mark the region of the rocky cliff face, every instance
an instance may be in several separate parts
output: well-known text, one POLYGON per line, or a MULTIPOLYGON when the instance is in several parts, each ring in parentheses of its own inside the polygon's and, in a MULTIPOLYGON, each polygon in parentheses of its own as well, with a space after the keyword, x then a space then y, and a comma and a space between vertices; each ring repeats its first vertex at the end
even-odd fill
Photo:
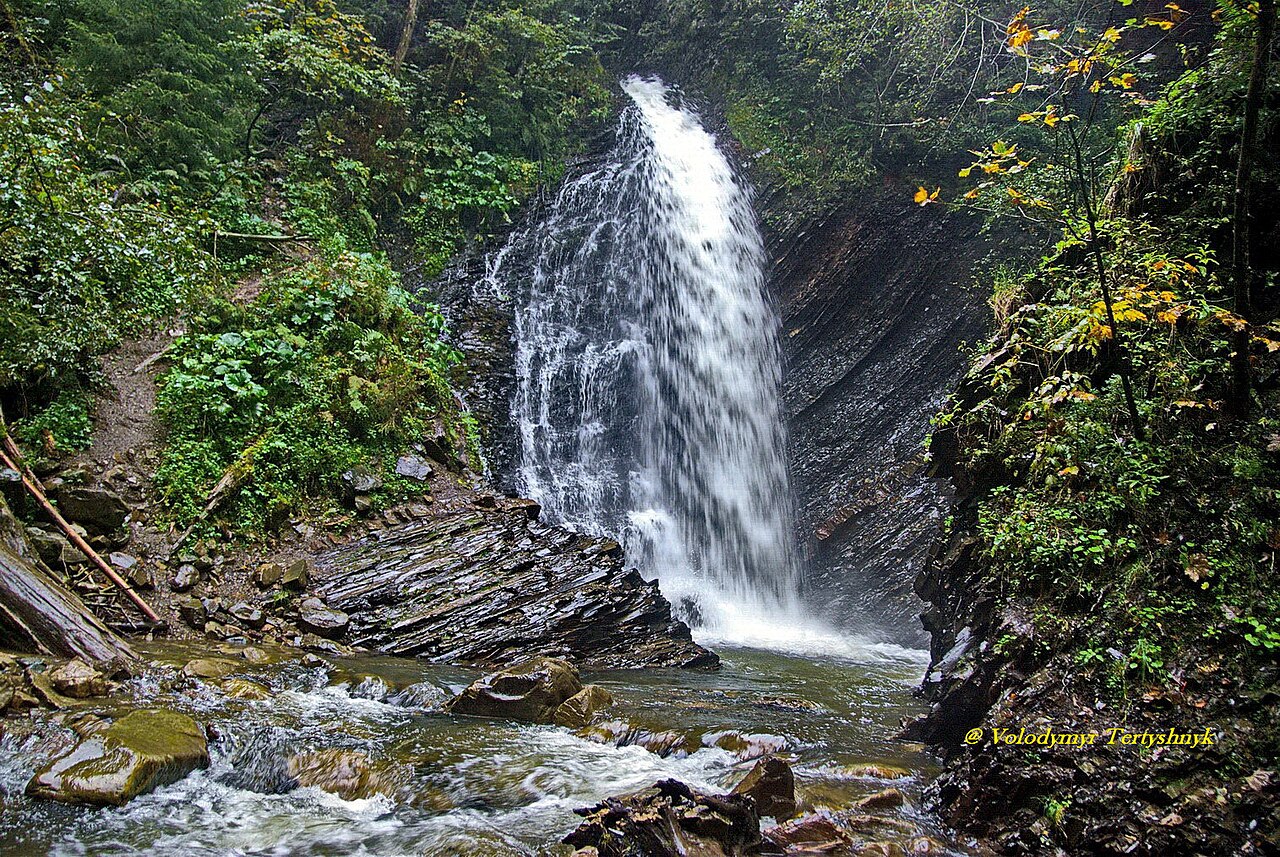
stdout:
POLYGON ((772 228, 769 240, 775 266, 773 282, 781 310, 786 364, 784 394, 791 439, 791 466, 798 500, 797 521, 808 562, 807 596, 811 603, 826 605, 832 619, 847 627, 879 626, 905 642, 923 641, 912 584, 947 512, 946 486, 924 474, 920 462, 929 419, 953 388, 963 369, 959 345, 983 335, 989 313, 972 284, 976 267, 987 251, 976 222, 946 218, 934 209, 920 209, 902 188, 892 188, 855 200, 811 223, 772 228))

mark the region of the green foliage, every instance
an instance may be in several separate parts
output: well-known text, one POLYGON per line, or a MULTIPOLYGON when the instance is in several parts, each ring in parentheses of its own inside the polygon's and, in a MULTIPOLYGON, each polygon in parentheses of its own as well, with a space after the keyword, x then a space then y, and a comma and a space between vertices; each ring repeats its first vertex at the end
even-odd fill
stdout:
POLYGON ((92 428, 92 395, 82 387, 68 385, 59 390, 55 399, 46 407, 31 417, 17 420, 13 427, 14 435, 31 449, 36 450, 35 463, 40 465, 47 457, 85 449, 90 445, 92 428))
POLYGON ((459 355, 440 340, 445 324, 435 307, 413 306, 383 257, 349 251, 336 240, 297 271, 272 274, 260 295, 247 306, 224 300, 211 301, 192 321, 190 332, 174 344, 172 369, 164 377, 157 407, 170 435, 157 479, 178 521, 186 523, 204 506, 206 495, 228 470, 234 469, 241 483, 232 518, 240 527, 271 526, 304 506, 311 498, 339 491, 341 473, 358 465, 381 466, 419 438, 431 420, 454 421, 454 407, 447 376, 459 355))
POLYGON ((71 73, 70 85, 77 90, 85 112, 85 130, 91 142, 94 167, 121 173, 125 179, 153 180, 155 194, 171 186, 214 181, 221 163, 234 156, 242 127, 237 109, 254 86, 235 37, 244 27, 240 0, 72 0, 64 4, 53 4, 50 29, 65 46, 60 52, 71 73))
MULTIPOLYGON (((255 530, 335 493, 341 472, 355 465, 379 466, 419 439, 429 424, 476 460, 478 428, 450 390, 450 369, 457 361, 436 308, 409 299, 379 249, 387 238, 411 239, 431 277, 470 241, 493 234, 540 183, 560 177, 565 156, 579 147, 570 128, 606 116, 611 101, 594 47, 601 33, 558 0, 515 8, 499 2, 434 8, 421 21, 408 64, 394 74, 381 26, 399 15, 373 4, 361 11, 326 0, 284 0, 268 4, 234 0, 56 0, 7 6, 5 45, 16 47, 0 91, 0 392, 31 455, 81 448, 89 442, 88 398, 79 394, 97 355, 148 327, 181 316, 189 332, 174 345, 159 404, 168 435, 158 479, 175 518, 185 524, 203 508, 207 493, 228 473, 236 489, 224 523, 255 530), (315 238, 323 250, 318 257, 224 233, 277 234, 284 229, 315 238)), ((415 487, 388 476, 383 500, 415 487)))
POLYGON ((56 78, 22 95, 13 90, 0 89, 0 227, 0 345, 0 387, 72 381, 84 370, 86 356, 108 349, 122 333, 138 331, 149 319, 170 313, 182 301, 202 288, 211 267, 196 238, 201 221, 187 213, 152 202, 121 200, 113 185, 83 168, 87 136, 74 104, 68 104, 56 78))
MULTIPOLYGON (((1116 332, 1105 315, 1089 242, 1069 222, 1059 246, 1026 275, 998 277, 993 303, 1002 309, 994 339, 977 350, 963 392, 934 425, 953 440, 931 448, 954 450, 954 466, 979 492, 973 531, 977 532, 991 590, 1006 600, 1028 601, 1073 620, 1056 642, 1114 693, 1170 680, 1171 671, 1188 668, 1204 639, 1236 642, 1231 655, 1246 664, 1275 658, 1280 602, 1271 583, 1275 551, 1280 544, 1280 465, 1275 454, 1277 392, 1263 389, 1254 416, 1239 418, 1224 406, 1230 387, 1231 336, 1245 321, 1222 307, 1227 299, 1219 282, 1224 199, 1203 194, 1209 164, 1224 162, 1225 137, 1201 130, 1216 123, 1229 129, 1236 106, 1191 71, 1166 88, 1102 157, 1116 167, 1097 241, 1111 285, 1116 332), (1125 415, 1116 355, 1104 346, 1117 334, 1123 336, 1146 437, 1137 437, 1125 415)), ((1250 328, 1252 361, 1261 375, 1275 371, 1280 337, 1273 326, 1250 328)), ((1227 44, 1220 44, 1213 63, 1229 65, 1227 44)), ((1012 161, 994 150, 990 160, 1008 166, 1012 161)))

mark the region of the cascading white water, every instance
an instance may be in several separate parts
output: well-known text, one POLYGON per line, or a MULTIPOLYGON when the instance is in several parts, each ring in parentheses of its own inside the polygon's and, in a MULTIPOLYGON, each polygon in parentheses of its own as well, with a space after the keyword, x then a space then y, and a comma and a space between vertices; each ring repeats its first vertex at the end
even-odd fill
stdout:
POLYGON ((516 478, 522 491, 540 502, 550 518, 574 529, 620 536, 631 561, 649 578, 657 577, 664 593, 704 640, 844 653, 847 639, 824 631, 798 606, 799 566, 795 555, 783 423, 779 401, 780 365, 776 315, 766 296, 764 249, 748 190, 699 119, 660 80, 631 77, 622 86, 634 104, 623 114, 616 144, 602 164, 566 185, 540 221, 514 238, 491 262, 489 287, 514 296, 517 387, 512 410, 521 438, 516 478))

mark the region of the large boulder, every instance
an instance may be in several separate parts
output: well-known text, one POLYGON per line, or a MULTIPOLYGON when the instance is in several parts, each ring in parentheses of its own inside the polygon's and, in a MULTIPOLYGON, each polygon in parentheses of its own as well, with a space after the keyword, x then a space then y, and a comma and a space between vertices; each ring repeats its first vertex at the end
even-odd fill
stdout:
POLYGON ((350 619, 347 613, 327 606, 320 599, 312 597, 303 600, 298 611, 297 623, 300 628, 329 639, 340 639, 349 627, 350 619))
POLYGON ((759 815, 763 817, 771 817, 779 821, 786 821, 796 814, 795 784, 794 775, 789 765, 780 758, 767 756, 758 761, 743 780, 734 787, 731 794, 749 796, 753 801, 759 815))
POLYGON ((456 714, 500 718, 532 723, 552 723, 560 706, 584 689, 576 669, 568 662, 555 658, 539 657, 479 679, 446 704, 446 711, 456 714))
POLYGON ((201 727, 187 715, 160 709, 146 709, 132 712, 104 729, 82 740, 66 753, 50 762, 36 773, 25 789, 30 796, 71 803, 120 806, 137 796, 180 780, 193 771, 209 766, 207 739, 201 727))
POLYGON ((599 857, 685 857, 690 854, 705 857, 757 857, 768 854, 784 854, 780 848, 762 839, 759 827, 759 817, 750 799, 739 795, 716 796, 703 794, 678 781, 664 780, 645 790, 607 799, 591 808, 574 810, 586 820, 562 842, 599 857))
POLYGON ((131 509, 116 492, 104 488, 68 487, 57 488, 54 494, 60 511, 65 518, 101 532, 112 532, 123 525, 131 509))

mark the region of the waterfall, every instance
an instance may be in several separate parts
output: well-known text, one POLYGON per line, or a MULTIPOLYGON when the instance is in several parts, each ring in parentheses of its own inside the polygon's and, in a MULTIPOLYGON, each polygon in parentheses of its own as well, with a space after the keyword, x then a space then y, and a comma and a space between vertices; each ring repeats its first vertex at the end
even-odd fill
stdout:
POLYGON ((631 77, 622 86, 632 103, 622 114, 615 147, 595 168, 565 184, 540 221, 518 234, 492 259, 486 282, 515 300, 514 331, 517 384, 512 409, 521 444, 514 478, 522 492, 541 503, 548 518, 583 532, 615 534, 646 578, 658 578, 663 592, 705 639, 759 638, 761 628, 796 622, 799 567, 794 550, 783 422, 779 401, 780 363, 776 315, 766 295, 765 255, 748 188, 695 114, 660 80, 631 77))

